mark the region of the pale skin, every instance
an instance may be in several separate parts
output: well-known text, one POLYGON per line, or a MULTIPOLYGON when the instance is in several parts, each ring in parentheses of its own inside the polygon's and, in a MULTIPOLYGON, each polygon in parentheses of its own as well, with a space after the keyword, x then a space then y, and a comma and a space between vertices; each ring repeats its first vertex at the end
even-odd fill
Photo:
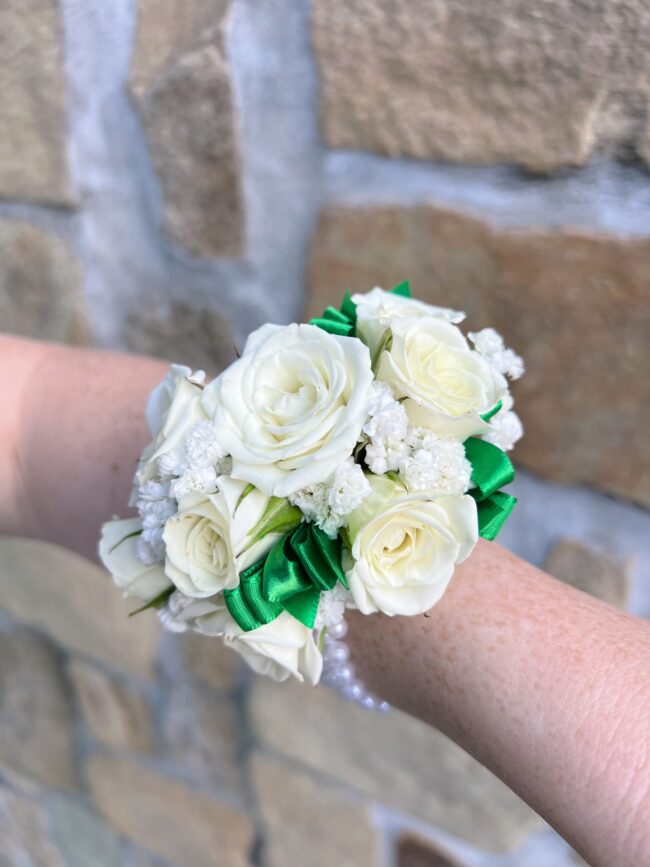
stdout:
MULTIPOLYGON (((459 568, 444 598, 426 617, 350 616, 350 638, 355 664, 368 685, 394 705, 439 728, 497 774, 556 828, 594 867, 639 867, 650 863, 650 625, 556 581, 493 543, 481 541, 468 561, 459 568)), ((0 335, 0 533, 38 538, 61 544, 94 559, 100 524, 116 514, 124 515, 137 457, 148 439, 142 410, 149 392, 167 371, 165 363, 139 357, 64 348, 0 335)))

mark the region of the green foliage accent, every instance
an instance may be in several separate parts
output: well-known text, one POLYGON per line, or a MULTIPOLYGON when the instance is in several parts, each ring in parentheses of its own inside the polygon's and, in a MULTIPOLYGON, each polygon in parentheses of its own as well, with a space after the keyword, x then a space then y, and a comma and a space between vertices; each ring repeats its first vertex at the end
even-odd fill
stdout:
POLYGON ((294 529, 301 523, 302 513, 298 507, 291 505, 285 498, 271 497, 261 517, 247 535, 252 537, 243 550, 247 550, 270 533, 286 533, 294 529))
POLYGON ((164 606, 175 589, 174 585, 172 585, 137 609, 129 613, 129 617, 132 617, 146 610, 154 608, 158 609, 164 606))
POLYGON ((503 405, 503 403, 500 399, 497 404, 493 408, 487 412, 479 416, 483 421, 487 422, 495 415, 500 411, 503 405))
POLYGON ((252 483, 248 483, 242 492, 236 504, 235 510, 236 512, 243 501, 255 488, 255 487, 252 483))
POLYGON ((113 545, 110 549, 109 553, 112 553, 118 547, 126 541, 131 538, 141 535, 143 531, 142 527, 141 529, 132 532, 128 534, 121 539, 113 545))
POLYGON ((376 375, 378 366, 381 356, 384 351, 388 351, 392 348, 393 338, 392 330, 388 327, 384 332, 372 356, 371 362, 372 372, 376 375))
POLYGON ((411 297, 410 285, 409 281, 404 281, 396 286, 389 291, 394 294, 409 298, 411 297))

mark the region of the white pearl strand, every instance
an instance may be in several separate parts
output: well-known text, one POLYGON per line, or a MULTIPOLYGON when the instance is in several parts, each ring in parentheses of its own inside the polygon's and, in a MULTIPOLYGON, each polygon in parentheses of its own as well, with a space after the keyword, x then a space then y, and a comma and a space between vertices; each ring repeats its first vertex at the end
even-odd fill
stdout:
POLYGON ((345 620, 341 620, 327 627, 323 652, 323 663, 322 682, 327 685, 346 698, 357 703, 366 709, 378 711, 385 714, 390 708, 389 704, 368 691, 360 680, 356 678, 354 668, 349 659, 349 650, 347 644, 342 640, 347 632, 347 625, 345 620))

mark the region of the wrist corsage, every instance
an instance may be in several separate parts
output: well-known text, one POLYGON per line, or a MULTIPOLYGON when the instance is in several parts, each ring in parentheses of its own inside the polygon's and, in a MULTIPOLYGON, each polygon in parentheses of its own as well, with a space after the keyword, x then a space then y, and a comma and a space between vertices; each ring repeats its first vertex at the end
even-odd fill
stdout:
POLYGON ((501 490, 515 475, 506 453, 523 433, 506 381, 523 373, 522 361, 491 328, 464 336, 458 326, 465 314, 414 300, 406 282, 388 292, 381 290, 345 297, 340 309, 331 308, 308 324, 264 325, 249 336, 242 355, 215 380, 206 383, 205 374, 175 364, 149 398, 145 416, 153 439, 140 458, 130 503, 139 516, 104 524, 99 555, 119 588, 142 601, 134 613, 155 607, 162 624, 172 631, 192 630, 220 638, 243 655, 254 670, 282 681, 291 675, 317 684, 321 679, 369 707, 386 708, 355 677, 344 642, 346 609, 406 616, 422 615, 442 597, 458 564, 469 556, 479 537, 494 539, 514 506, 516 499, 501 490))

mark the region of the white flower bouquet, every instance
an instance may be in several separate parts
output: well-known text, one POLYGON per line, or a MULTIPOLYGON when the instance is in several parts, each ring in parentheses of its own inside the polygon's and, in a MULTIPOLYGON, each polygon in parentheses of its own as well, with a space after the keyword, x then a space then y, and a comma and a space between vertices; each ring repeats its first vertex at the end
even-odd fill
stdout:
POLYGON ((458 564, 469 556, 479 536, 493 540, 516 502, 500 489, 515 476, 506 452, 523 433, 505 378, 520 377, 524 364, 492 328, 469 335, 469 344, 458 326, 465 314, 413 300, 406 282, 388 292, 378 289, 345 298, 340 309, 330 308, 308 324, 265 325, 250 335, 240 358, 209 384, 203 374, 175 364, 150 397, 145 413, 152 438, 138 465, 131 502, 139 516, 104 524, 99 554, 121 590, 143 601, 137 612, 154 607, 166 628, 218 636, 243 655, 255 670, 281 680, 291 675, 317 683, 321 678, 368 706, 384 708, 356 681, 344 643, 346 607, 390 616, 423 614, 441 598, 458 564))

